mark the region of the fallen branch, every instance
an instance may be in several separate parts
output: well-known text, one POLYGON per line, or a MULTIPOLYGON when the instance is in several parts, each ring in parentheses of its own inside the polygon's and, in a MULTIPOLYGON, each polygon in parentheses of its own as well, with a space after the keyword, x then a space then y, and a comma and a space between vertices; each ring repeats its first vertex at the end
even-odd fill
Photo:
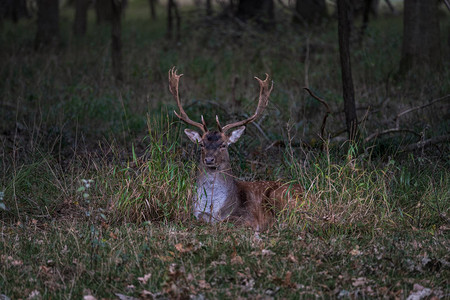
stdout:
POLYGON ((403 148, 403 151, 407 152, 409 151, 413 151, 425 148, 437 144, 450 142, 450 134, 446 135, 444 135, 435 137, 412 144, 409 145, 403 148))
POLYGON ((447 99, 450 99, 450 94, 447 95, 436 99, 435 99, 423 105, 411 108, 397 114, 394 119, 397 129, 399 126, 399 118, 403 116, 404 115, 417 110, 422 109, 440 101, 447 99))
POLYGON ((419 134, 414 131, 407 129, 391 128, 381 131, 377 131, 369 136, 364 140, 366 143, 382 135, 384 135, 392 133, 398 133, 405 132, 410 133, 419 137, 420 137, 420 134, 419 134))
POLYGON ((326 101, 315 95, 309 88, 305 87, 303 89, 307 91, 310 95, 312 97, 318 101, 325 106, 326 110, 326 112, 325 114, 321 125, 320 134, 321 139, 324 140, 324 133, 325 129, 326 121, 331 112, 330 108, 326 101))

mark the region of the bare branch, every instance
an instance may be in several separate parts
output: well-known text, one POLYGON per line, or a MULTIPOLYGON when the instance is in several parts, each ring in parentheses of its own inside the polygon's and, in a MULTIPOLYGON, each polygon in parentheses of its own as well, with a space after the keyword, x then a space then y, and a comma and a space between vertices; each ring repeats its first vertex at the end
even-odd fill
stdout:
POLYGON ((320 134, 323 141, 324 139, 324 133, 325 129, 326 121, 331 112, 330 108, 326 101, 315 95, 309 88, 305 87, 303 89, 307 91, 310 95, 312 97, 318 101, 323 105, 325 106, 326 110, 326 112, 323 118, 322 124, 321 125, 321 129, 320 134))
POLYGON ((390 128, 382 131, 377 131, 369 136, 365 139, 365 142, 368 142, 382 135, 384 135, 394 133, 398 133, 405 132, 410 133, 419 137, 421 135, 411 130, 407 129, 390 128))
POLYGON ((450 94, 447 95, 436 99, 435 99, 423 105, 411 108, 399 113, 394 119, 397 129, 399 126, 399 118, 403 116, 404 115, 417 110, 422 109, 431 105, 435 103, 443 100, 450 99, 450 94))
POLYGON ((417 150, 434 145, 442 143, 446 143, 450 142, 450 134, 446 135, 444 135, 435 137, 412 144, 409 145, 404 148, 403 151, 412 151, 417 150))

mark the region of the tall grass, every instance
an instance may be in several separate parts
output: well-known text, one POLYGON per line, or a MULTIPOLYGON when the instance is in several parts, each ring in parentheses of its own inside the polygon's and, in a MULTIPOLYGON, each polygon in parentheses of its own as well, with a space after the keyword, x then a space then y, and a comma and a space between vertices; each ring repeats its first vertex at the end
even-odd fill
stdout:
POLYGON ((112 204, 114 208, 115 219, 124 219, 130 221, 182 221, 190 218, 192 187, 195 182, 195 168, 191 161, 182 161, 178 128, 166 115, 161 117, 160 121, 148 120, 148 134, 145 140, 147 147, 143 156, 138 157, 133 150, 132 160, 128 162, 126 167, 114 171, 112 175, 117 183, 114 189, 112 204))

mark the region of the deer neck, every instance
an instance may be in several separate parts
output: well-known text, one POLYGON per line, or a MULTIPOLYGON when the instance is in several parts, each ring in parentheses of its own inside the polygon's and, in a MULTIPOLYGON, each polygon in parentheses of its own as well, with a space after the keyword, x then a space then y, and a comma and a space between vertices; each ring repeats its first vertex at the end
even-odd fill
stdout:
POLYGON ((238 206, 238 198, 237 185, 231 172, 231 165, 227 164, 227 166, 224 166, 217 170, 201 166, 197 181, 197 196, 194 205, 194 215, 199 219, 213 223, 225 219, 231 215, 238 206))

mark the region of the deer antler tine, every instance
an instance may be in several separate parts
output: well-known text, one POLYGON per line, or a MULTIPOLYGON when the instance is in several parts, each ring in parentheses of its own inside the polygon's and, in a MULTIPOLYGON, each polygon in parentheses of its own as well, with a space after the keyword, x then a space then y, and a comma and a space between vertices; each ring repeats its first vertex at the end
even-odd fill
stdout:
POLYGON ((180 113, 174 112, 177 117, 181 120, 188 124, 195 126, 199 128, 204 132, 208 132, 205 124, 201 124, 190 119, 184 110, 181 103, 179 95, 179 88, 178 90, 179 82, 179 78, 184 75, 182 74, 177 75, 177 71, 175 67, 173 67, 169 70, 168 74, 169 84, 169 90, 173 96, 177 104, 180 113))
POLYGON ((222 132, 222 126, 220 124, 218 116, 216 114, 216 121, 218 128, 219 132, 222 132))
POLYGON ((236 127, 244 125, 254 121, 255 119, 259 117, 267 106, 268 104, 270 93, 272 92, 273 88, 273 80, 269 89, 269 76, 266 72, 266 76, 265 80, 262 80, 257 77, 254 78, 259 82, 260 88, 260 92, 258 105, 254 114, 250 117, 245 120, 240 121, 226 125, 222 128, 222 131, 225 132, 230 129, 236 127))
POLYGON ((204 119, 203 115, 201 115, 201 119, 204 130, 206 133, 208 131, 206 123, 204 119))

